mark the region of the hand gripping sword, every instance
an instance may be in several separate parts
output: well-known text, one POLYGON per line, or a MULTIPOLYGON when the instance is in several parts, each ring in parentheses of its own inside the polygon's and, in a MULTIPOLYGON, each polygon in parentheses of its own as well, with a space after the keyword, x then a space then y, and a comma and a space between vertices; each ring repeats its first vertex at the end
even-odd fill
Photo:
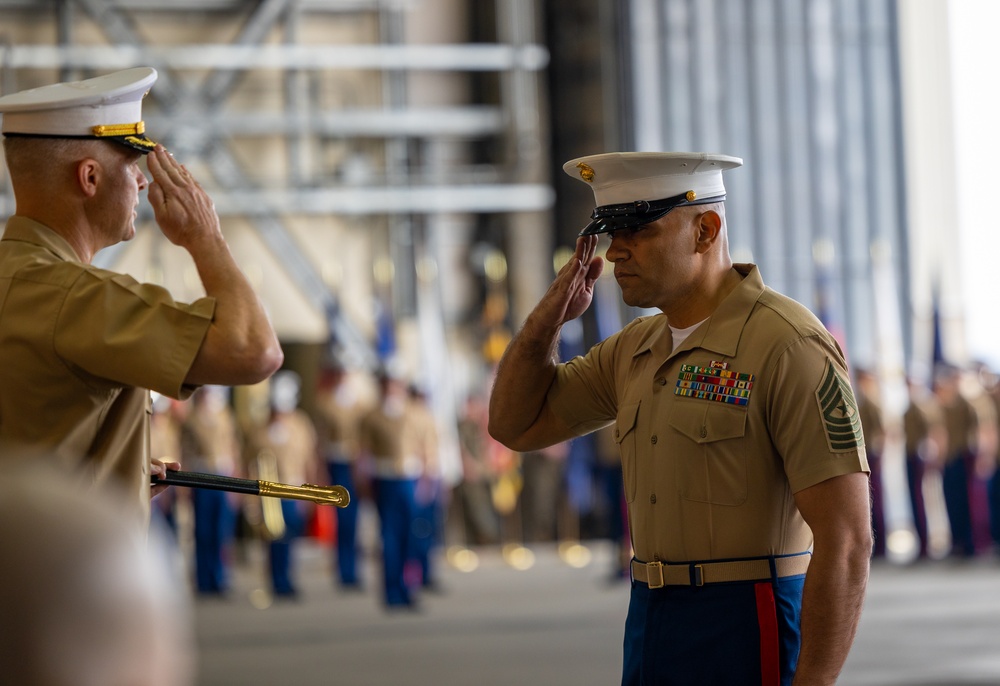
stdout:
POLYGON ((166 475, 161 477, 152 475, 152 484, 161 484, 235 492, 265 497, 285 498, 303 500, 321 504, 328 504, 343 508, 350 503, 350 495, 346 488, 339 485, 325 486, 310 484, 298 486, 262 480, 247 479, 204 473, 167 470, 166 475))

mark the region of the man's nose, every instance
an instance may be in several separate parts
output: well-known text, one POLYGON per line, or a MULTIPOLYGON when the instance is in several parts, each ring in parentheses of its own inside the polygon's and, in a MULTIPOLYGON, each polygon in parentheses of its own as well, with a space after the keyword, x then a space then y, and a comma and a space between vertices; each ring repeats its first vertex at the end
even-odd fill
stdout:
POLYGON ((621 238, 617 238, 612 234, 609 233, 610 243, 606 251, 606 259, 610 262, 615 262, 626 257, 625 251, 623 246, 623 242, 621 238))

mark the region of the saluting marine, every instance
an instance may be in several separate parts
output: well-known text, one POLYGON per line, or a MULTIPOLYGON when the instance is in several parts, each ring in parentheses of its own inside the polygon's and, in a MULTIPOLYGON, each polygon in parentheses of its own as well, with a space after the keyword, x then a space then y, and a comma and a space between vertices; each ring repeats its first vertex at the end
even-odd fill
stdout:
POLYGON ((140 106, 158 76, 153 68, 139 67, 77 82, 46 86, 0 97, 5 156, 16 201, 16 213, 7 221, 0 247, 0 431, 3 456, 51 454, 89 483, 117 482, 128 490, 139 522, 149 518, 151 474, 164 474, 164 465, 150 460, 150 390, 183 400, 200 384, 249 384, 265 379, 282 363, 283 354, 263 307, 229 252, 211 199, 183 165, 146 135, 140 106), (136 211, 142 190, 146 191, 162 234, 191 255, 207 296, 189 304, 176 302, 165 289, 90 264, 97 251, 134 237, 136 211), (139 167, 145 157, 152 183, 139 167))
POLYGON ((509 345, 499 366, 491 399, 490 432, 513 450, 529 451, 612 425, 621 460, 633 549, 631 602, 625 628, 623 684, 790 684, 794 675, 805 683, 832 683, 842 667, 857 628, 867 581, 871 548, 868 469, 857 407, 842 350, 816 317, 802 305, 766 287, 755 264, 733 264, 728 249, 723 172, 742 165, 740 158, 701 153, 609 153, 570 160, 563 169, 591 186, 598 206, 578 239, 575 252, 509 345), (659 309, 662 314, 639 317, 583 355, 561 364, 556 358, 561 327, 588 309, 605 262, 597 253, 599 236, 610 236, 606 254, 627 305, 659 309))

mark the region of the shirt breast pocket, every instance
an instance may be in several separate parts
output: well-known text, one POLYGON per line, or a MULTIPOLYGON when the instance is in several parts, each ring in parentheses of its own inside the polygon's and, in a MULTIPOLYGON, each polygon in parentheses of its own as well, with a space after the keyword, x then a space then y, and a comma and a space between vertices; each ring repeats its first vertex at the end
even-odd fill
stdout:
POLYGON ((627 502, 633 503, 636 493, 636 434, 635 430, 639 407, 639 403, 621 405, 618 410, 614 431, 614 439, 618 446, 622 465, 624 490, 627 502))
POLYGON ((681 498, 688 500, 719 505, 741 506, 746 500, 748 493, 747 460, 745 435, 747 414, 745 409, 722 405, 710 404, 706 401, 681 402, 672 414, 669 424, 677 434, 675 459, 681 498))

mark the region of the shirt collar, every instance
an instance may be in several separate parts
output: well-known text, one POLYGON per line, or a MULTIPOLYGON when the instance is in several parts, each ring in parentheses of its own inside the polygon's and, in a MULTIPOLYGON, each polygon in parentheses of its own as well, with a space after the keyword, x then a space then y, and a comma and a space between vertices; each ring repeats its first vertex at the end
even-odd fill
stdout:
POLYGON ((635 356, 646 352, 663 353, 664 358, 682 351, 697 348, 702 348, 729 357, 735 356, 744 325, 765 287, 756 264, 733 264, 742 278, 741 282, 729 293, 712 314, 696 331, 692 332, 677 350, 671 350, 671 334, 665 318, 660 334, 648 337, 636 351, 635 356))
POLYGON ((9 218, 1 240, 16 240, 30 243, 46 249, 65 261, 82 262, 69 243, 59 234, 41 223, 24 216, 14 215, 9 218))

